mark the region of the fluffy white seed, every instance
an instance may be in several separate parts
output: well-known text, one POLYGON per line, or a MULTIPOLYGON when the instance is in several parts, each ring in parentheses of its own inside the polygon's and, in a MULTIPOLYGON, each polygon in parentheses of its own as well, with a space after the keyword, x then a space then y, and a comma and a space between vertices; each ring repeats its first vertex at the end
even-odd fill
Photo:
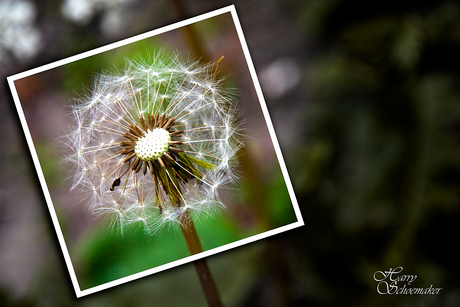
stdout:
MULTIPOLYGON (((189 210, 193 218, 208 217, 225 207, 220 200, 218 191, 227 184, 235 181, 237 177, 234 168, 236 154, 242 145, 242 137, 236 124, 236 110, 234 98, 221 85, 222 81, 216 78, 215 65, 202 65, 192 61, 182 59, 177 53, 170 56, 158 52, 149 59, 128 60, 124 70, 115 74, 106 73, 98 76, 91 95, 75 104, 71 113, 75 123, 73 130, 67 135, 68 145, 74 152, 67 158, 76 168, 73 178, 73 188, 80 188, 87 192, 90 207, 97 215, 111 215, 113 224, 122 229, 132 224, 140 224, 150 233, 156 233, 163 225, 179 223, 178 216, 185 210, 189 210), (188 156, 214 166, 213 169, 196 166, 203 178, 188 179, 186 184, 179 183, 181 205, 173 204, 161 187, 156 195, 154 181, 149 173, 131 171, 120 153, 123 149, 120 142, 130 125, 140 125, 139 117, 145 118, 150 114, 164 114, 175 119, 174 129, 183 131, 178 147, 188 156)), ((135 154, 144 161, 152 161, 161 157, 169 150, 169 143, 173 140, 167 130, 158 127, 136 141, 135 154)), ((185 172, 189 172, 179 162, 169 161, 185 172)))

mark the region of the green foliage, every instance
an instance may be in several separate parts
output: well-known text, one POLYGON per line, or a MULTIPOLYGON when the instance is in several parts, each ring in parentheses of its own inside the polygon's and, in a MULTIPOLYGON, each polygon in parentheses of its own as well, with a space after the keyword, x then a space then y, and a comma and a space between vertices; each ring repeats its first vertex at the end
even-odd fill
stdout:
MULTIPOLYGON (((102 225, 82 239, 75 262, 78 268, 77 273, 82 289, 86 289, 98 285, 150 269, 189 256, 189 253, 181 233, 178 229, 164 229, 158 236, 148 238, 144 232, 131 229, 124 230, 123 235, 118 235, 107 229, 107 225, 102 225)), ((207 250, 230 243, 238 239, 240 235, 233 225, 225 217, 221 216, 215 218, 197 222, 196 227, 202 240, 203 249, 207 250)))
POLYGON ((284 178, 281 172, 275 172, 276 175, 271 179, 267 193, 267 209, 271 218, 271 222, 273 227, 277 227, 286 225, 297 221, 286 186, 284 178))
MULTIPOLYGON (((122 48, 117 48, 113 50, 99 54, 94 55, 81 60, 75 61, 63 66, 64 70, 63 85, 64 89, 73 97, 75 94, 75 89, 80 89, 83 83, 90 90, 91 88, 93 80, 96 76, 93 72, 100 72, 109 69, 118 70, 124 67, 126 58, 142 58, 147 59, 152 57, 151 51, 164 47, 156 38, 148 38, 125 46, 122 48)), ((87 94, 84 92, 76 94, 82 95, 87 94)))

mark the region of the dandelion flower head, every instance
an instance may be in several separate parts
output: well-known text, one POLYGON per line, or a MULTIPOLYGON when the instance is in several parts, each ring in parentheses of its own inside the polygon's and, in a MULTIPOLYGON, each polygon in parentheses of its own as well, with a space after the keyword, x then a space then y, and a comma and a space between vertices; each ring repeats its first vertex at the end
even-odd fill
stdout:
POLYGON ((150 233, 155 233, 162 225, 180 223, 182 214, 188 210, 192 218, 202 215, 211 215, 224 207, 219 195, 221 187, 236 180, 237 176, 234 170, 235 156, 242 144, 236 121, 236 108, 234 98, 222 85, 222 80, 217 77, 217 63, 205 65, 189 60, 182 59, 178 54, 170 55, 161 52, 156 54, 149 60, 127 60, 124 71, 117 73, 105 73, 98 76, 91 94, 73 105, 72 114, 75 124, 67 140, 72 152, 68 159, 76 166, 72 188, 81 188, 89 193, 89 208, 97 214, 110 215, 113 224, 123 228, 135 224, 141 224, 150 233))

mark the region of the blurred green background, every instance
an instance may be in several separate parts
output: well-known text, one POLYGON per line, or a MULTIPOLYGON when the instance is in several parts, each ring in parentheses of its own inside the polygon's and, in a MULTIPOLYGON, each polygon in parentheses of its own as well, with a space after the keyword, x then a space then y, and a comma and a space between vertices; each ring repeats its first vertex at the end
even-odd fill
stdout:
MULTIPOLYGON (((306 225, 298 229, 207 258, 226 306, 459 306, 460 288, 457 240, 459 231, 460 157, 460 101, 458 57, 460 49, 460 4, 456 1, 369 1, 321 0, 179 1, 119 1, 110 5, 104 2, 70 14, 64 8, 67 1, 21 1, 31 5, 35 13, 19 27, 38 40, 21 44, 22 49, 5 39, 1 40, 2 75, 10 75, 230 4, 235 4, 306 225), (414 287, 443 287, 438 295, 378 295, 373 272, 403 265, 405 274, 418 274, 414 287)), ((192 266, 186 265, 80 299, 75 298, 13 103, 6 84, 1 83, 1 157, 0 280, 0 305, 11 306, 192 306, 206 306, 192 266)), ((211 25, 200 28, 215 38, 199 44, 205 50, 186 42, 178 49, 209 54, 212 59, 238 51, 235 34, 218 32, 219 26, 211 25)), ((44 86, 36 81, 26 84, 31 101, 41 105, 32 111, 47 114, 52 108, 47 101, 67 99, 75 95, 44 95, 40 89, 44 86)), ((231 82, 241 88, 242 114, 249 113, 254 97, 251 82, 244 76, 231 82)), ((260 195, 266 199, 260 203, 282 203, 285 198, 278 195, 281 178, 271 178, 260 195)), ((109 258, 97 251, 104 236, 89 237, 94 247, 82 252, 100 255, 94 266, 102 271, 109 258)), ((249 210, 239 225, 250 225, 255 217, 259 224, 267 219, 263 210, 249 210)), ((251 149, 259 162, 269 171, 273 155, 251 149)), ((228 74, 244 70, 230 60, 228 74)), ((116 244, 117 236, 107 236, 107 244, 116 244)), ((257 187, 250 176, 242 185, 257 187)), ((50 75, 46 83, 51 83, 63 77, 50 75)), ((11 31, 3 21, 0 31, 11 31)), ((260 132, 255 124, 250 130, 256 135, 260 132)), ((75 236, 83 231, 74 225, 75 232, 75 236)), ((133 233, 133 242, 140 239, 133 233)), ((106 229, 94 229, 95 234, 106 229)))

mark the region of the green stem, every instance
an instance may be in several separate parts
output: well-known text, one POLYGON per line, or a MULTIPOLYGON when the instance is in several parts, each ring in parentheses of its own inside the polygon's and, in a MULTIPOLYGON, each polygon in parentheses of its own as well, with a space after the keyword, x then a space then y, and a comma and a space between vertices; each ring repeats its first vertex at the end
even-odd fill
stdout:
MULTIPOLYGON (((209 307, 223 307, 217 288, 213 279, 209 268, 207 264, 206 259, 200 259, 193 262, 204 293, 209 307)), ((191 255, 197 254, 203 251, 197 232, 192 219, 189 214, 187 210, 182 214, 180 223, 181 229, 190 253, 191 255)))

